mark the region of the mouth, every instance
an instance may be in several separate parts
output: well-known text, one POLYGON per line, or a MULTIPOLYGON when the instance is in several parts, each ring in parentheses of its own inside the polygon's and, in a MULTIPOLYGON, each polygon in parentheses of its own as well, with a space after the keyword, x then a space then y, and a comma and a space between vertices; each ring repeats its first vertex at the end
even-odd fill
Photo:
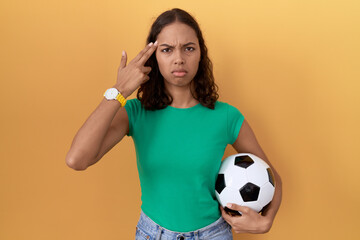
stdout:
POLYGON ((172 74, 177 77, 181 77, 185 76, 187 72, 182 70, 178 70, 180 71, 173 71, 172 74))

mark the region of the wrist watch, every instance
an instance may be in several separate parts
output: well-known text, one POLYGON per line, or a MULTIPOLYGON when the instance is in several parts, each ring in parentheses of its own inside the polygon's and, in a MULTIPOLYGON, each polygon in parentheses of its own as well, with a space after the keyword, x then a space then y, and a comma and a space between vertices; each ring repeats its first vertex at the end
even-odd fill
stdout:
POLYGON ((104 96, 107 100, 118 100, 120 103, 122 108, 123 107, 124 107, 126 103, 126 100, 122 94, 115 88, 110 88, 105 91, 104 96))

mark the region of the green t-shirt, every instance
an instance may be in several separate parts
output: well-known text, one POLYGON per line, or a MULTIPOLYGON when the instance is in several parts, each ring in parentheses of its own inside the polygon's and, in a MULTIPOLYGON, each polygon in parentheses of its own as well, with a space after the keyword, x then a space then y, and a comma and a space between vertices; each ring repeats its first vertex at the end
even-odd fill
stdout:
POLYGON ((216 221, 221 215, 215 195, 215 183, 225 149, 228 144, 233 144, 237 137, 243 121, 244 117, 235 107, 223 102, 216 102, 215 109, 210 109, 198 104, 190 108, 176 108, 168 106, 164 109, 152 111, 143 109, 138 99, 127 100, 126 109, 129 120, 129 136, 132 136, 135 145, 141 189, 142 211, 156 223, 165 228, 172 231, 183 232, 193 231, 204 227, 216 221))

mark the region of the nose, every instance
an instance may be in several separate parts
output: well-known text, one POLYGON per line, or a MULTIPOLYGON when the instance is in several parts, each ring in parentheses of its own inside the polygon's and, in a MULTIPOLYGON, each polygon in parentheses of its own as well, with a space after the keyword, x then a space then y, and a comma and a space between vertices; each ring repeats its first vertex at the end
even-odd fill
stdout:
POLYGON ((175 64, 180 65, 184 64, 185 62, 184 58, 182 54, 181 50, 177 50, 176 52, 175 50, 174 59, 175 59, 174 62, 175 64))

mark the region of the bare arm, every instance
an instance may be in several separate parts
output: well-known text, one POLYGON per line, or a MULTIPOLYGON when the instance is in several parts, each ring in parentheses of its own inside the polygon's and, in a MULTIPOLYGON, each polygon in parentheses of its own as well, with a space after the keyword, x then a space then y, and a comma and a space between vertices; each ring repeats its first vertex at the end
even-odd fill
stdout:
POLYGON ((240 217, 232 217, 225 212, 222 208, 222 214, 224 218, 233 228, 236 233, 264 233, 269 231, 271 227, 278 209, 279 209, 282 197, 282 182, 280 177, 278 173, 266 156, 259 144, 252 129, 246 120, 244 120, 237 139, 234 143, 233 146, 237 152, 242 153, 251 153, 259 157, 268 163, 274 173, 275 181, 276 184, 275 193, 272 201, 265 210, 262 215, 257 214, 256 212, 247 207, 235 206, 230 209, 241 211, 244 215, 240 217))
MULTIPOLYGON (((76 170, 84 170, 98 161, 124 137, 129 132, 129 126, 128 117, 125 108, 121 108, 121 104, 115 100, 108 101, 104 98, 99 105, 89 117, 78 131, 74 138, 69 151, 66 156, 66 164, 70 167, 76 170)), ((148 44, 126 67, 127 58, 124 51, 118 71, 117 83, 114 85, 122 94, 126 98, 133 92, 143 83, 149 80, 150 67, 143 66, 156 49, 158 44, 148 44)))
POLYGON ((123 109, 118 101, 108 101, 104 98, 95 110, 88 118, 81 128, 78 131, 74 138, 70 149, 66 157, 66 162, 68 166, 76 170, 83 170, 99 161, 103 155, 119 142, 125 135, 128 131, 128 117, 124 107, 123 109))
POLYGON ((240 131, 238 138, 233 145, 237 152, 246 152, 251 153, 257 156, 266 161, 273 171, 275 179, 276 187, 274 197, 272 201, 268 207, 263 214, 270 217, 271 217, 273 220, 280 206, 282 194, 282 182, 280 176, 263 151, 257 140, 253 131, 250 126, 246 120, 244 120, 243 124, 240 131))

